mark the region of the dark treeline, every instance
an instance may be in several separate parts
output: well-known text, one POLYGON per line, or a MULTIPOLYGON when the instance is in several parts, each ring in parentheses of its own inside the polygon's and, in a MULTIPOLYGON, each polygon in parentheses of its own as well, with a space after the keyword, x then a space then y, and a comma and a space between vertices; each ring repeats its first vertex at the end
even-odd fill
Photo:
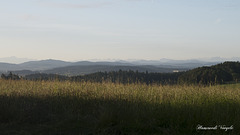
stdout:
POLYGON ((46 80, 44 81, 50 80, 52 81, 57 80, 61 81, 70 80, 71 78, 67 76, 60 75, 54 74, 39 73, 35 73, 37 74, 33 74, 27 75, 23 78, 27 80, 35 80, 33 81, 42 80, 46 80))
POLYGON ((154 83, 161 84, 176 84, 179 76, 180 75, 183 73, 148 73, 147 71, 145 72, 131 71, 133 70, 126 71, 118 70, 120 71, 103 72, 99 72, 87 75, 81 76, 75 76, 70 78, 74 81, 81 81, 100 82, 104 82, 123 83, 123 84, 130 83, 143 83, 150 84, 154 83))
MULTIPOLYGON (((40 73, 28 75, 23 78, 29 80, 56 80, 63 81, 67 80, 72 81, 77 81, 100 82, 106 82, 121 83, 125 84, 130 83, 161 84, 200 84, 204 85, 217 84, 231 83, 235 82, 239 82, 240 78, 240 62, 225 62, 223 63, 209 67, 202 67, 191 70, 185 72, 173 73, 149 73, 148 71, 144 72, 132 71, 133 70, 123 71, 124 70, 105 72, 98 72, 90 74, 84 75, 74 76, 70 77, 61 75, 40 73)), ((19 76, 15 75, 11 73, 7 75, 2 74, 1 78, 6 79, 12 79, 17 80, 21 78, 19 76)))
POLYGON ((143 83, 150 84, 154 83, 161 84, 176 84, 179 76, 180 75, 183 73, 155 73, 141 72, 129 70, 130 71, 126 71, 118 70, 120 71, 100 72, 84 75, 75 76, 69 77, 60 75, 52 74, 45 74, 41 73, 28 75, 24 77, 25 79, 30 80, 57 80, 62 81, 67 80, 74 81, 78 81, 97 82, 101 82, 99 83, 106 82, 121 83, 125 84, 130 83, 143 83))
POLYGON ((7 75, 3 74, 1 74, 1 78, 3 79, 10 80, 19 80, 22 78, 20 76, 16 75, 11 72, 7 75))

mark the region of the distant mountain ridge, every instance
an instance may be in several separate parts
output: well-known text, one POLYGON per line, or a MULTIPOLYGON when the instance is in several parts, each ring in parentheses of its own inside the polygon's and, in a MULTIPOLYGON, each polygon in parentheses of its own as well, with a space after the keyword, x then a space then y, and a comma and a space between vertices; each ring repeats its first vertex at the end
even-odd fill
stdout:
POLYGON ((137 66, 119 65, 77 65, 75 66, 71 66, 56 68, 48 70, 43 71, 43 73, 53 74, 66 75, 71 75, 69 76, 77 75, 81 75, 93 73, 98 72, 106 72, 123 70, 124 71, 133 70, 131 71, 147 72, 145 71, 152 72, 170 73, 174 71, 174 70, 183 71, 188 69, 165 68, 164 68, 153 66, 144 66, 146 65, 141 66, 137 66))
POLYGON ((102 71, 102 72, 107 71, 116 71, 120 69, 123 70, 131 70, 136 71, 136 70, 144 72, 146 71, 153 72, 163 72, 163 73, 176 71, 184 71, 198 67, 214 65, 220 63, 218 62, 208 62, 197 60, 171 60, 167 59, 157 60, 145 60, 125 61, 123 60, 111 62, 107 61, 102 61, 96 62, 86 61, 70 62, 58 60, 50 59, 45 60, 35 61, 30 61, 19 64, 1 63, 0 64, 0 72, 5 73, 11 71, 12 71, 19 74, 20 75, 26 75, 32 73, 30 72, 39 73, 49 73, 65 75, 78 75, 92 73, 102 71))
POLYGON ((48 60, 32 61, 26 62, 18 65, 23 69, 28 70, 34 70, 32 71, 40 70, 44 70, 53 68, 60 67, 68 66, 72 64, 71 62, 67 62, 59 60, 48 59, 48 60))
POLYGON ((15 64, 5 63, 0 63, 0 71, 3 72, 14 70, 17 70, 21 69, 19 65, 15 64))
POLYGON ((0 63, 0 71, 6 71, 23 70, 30 70, 34 71, 39 70, 43 70, 59 67, 67 66, 73 63, 69 62, 67 62, 58 60, 54 60, 48 59, 50 60, 33 61, 31 61, 19 64, 2 63, 0 63))

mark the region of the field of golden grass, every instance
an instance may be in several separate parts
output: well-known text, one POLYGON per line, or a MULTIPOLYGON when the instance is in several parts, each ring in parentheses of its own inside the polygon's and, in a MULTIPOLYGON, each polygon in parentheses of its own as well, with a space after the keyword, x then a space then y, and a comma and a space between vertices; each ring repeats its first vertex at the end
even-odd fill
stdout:
POLYGON ((141 135, 153 134, 174 135, 183 134, 187 135, 198 134, 236 134, 240 133, 240 84, 235 84, 210 86, 204 87, 205 86, 156 85, 134 84, 122 85, 124 84, 104 83, 74 82, 64 81, 66 82, 52 81, 30 81, 22 80, 18 81, 8 80, 0 80, 0 135, 33 135, 31 134, 39 135, 93 135, 97 134, 104 135, 120 134, 141 135), (205 130, 198 128, 201 124, 204 127, 212 127, 217 126, 217 130, 205 130), (233 128, 226 131, 220 128, 222 126, 228 127, 232 126, 233 128))

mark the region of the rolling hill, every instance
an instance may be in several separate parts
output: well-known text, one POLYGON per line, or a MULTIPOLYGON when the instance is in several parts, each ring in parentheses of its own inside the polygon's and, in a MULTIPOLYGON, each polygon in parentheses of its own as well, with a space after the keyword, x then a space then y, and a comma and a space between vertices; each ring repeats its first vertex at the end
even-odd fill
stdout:
POLYGON ((181 75, 178 80, 181 83, 186 83, 190 84, 194 83, 195 84, 220 84, 228 82, 238 82, 240 79, 240 62, 225 62, 223 63, 208 67, 201 67, 190 70, 181 75))
MULTIPOLYGON (((67 75, 71 76, 76 75, 81 75, 93 73, 98 72, 102 72, 117 71, 121 70, 126 71, 130 70, 142 72, 147 72, 145 71, 152 72, 156 72, 169 73, 175 71, 173 70, 177 70, 174 68, 163 68, 152 66, 125 66, 103 65, 80 65, 76 66, 71 66, 56 68, 48 70, 42 71, 44 73, 52 74, 67 75)), ((177 69, 179 70, 184 70, 182 69, 177 69)))
POLYGON ((21 70, 21 67, 17 64, 4 63, 0 63, 0 70, 1 72, 5 72, 13 70, 21 70))
POLYGON ((17 64, 22 68, 20 69, 29 70, 36 71, 40 70, 44 70, 53 68, 60 67, 68 66, 72 64, 71 62, 67 62, 59 60, 55 60, 49 59, 48 60, 34 61, 26 62, 21 64, 17 64))

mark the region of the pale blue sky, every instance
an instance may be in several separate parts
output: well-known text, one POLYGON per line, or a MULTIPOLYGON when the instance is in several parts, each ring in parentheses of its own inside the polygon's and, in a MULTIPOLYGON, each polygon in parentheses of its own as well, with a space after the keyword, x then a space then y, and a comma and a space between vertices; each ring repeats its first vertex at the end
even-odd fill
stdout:
POLYGON ((187 59, 209 57, 240 57, 240 0, 84 0, 6 0, 0 2, 0 42, 1 50, 0 57, 6 57, 13 56, 37 59, 83 60, 92 59, 150 59, 155 60, 163 58, 180 59, 187 59))

